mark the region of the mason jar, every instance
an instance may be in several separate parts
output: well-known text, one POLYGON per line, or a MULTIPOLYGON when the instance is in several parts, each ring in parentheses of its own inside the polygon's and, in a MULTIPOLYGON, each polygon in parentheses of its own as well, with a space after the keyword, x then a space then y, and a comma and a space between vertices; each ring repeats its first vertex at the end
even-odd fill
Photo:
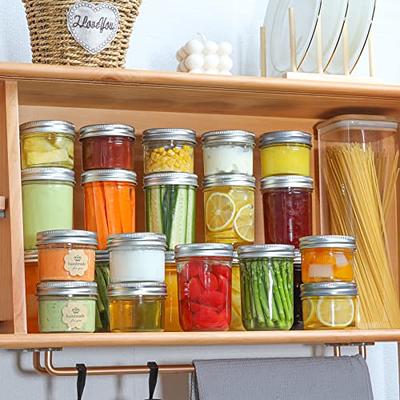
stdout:
POLYGON ((304 325, 303 324, 302 308, 301 295, 301 286, 302 282, 301 269, 301 254, 299 250, 295 248, 294 265, 294 323, 292 329, 298 330, 303 329, 304 325))
POLYGON ((165 331, 170 331, 174 332, 182 330, 179 323, 178 292, 178 286, 177 269, 173 250, 165 252, 165 280, 167 288, 167 297, 165 303, 165 331))
POLYGON ((38 304, 36 296, 36 287, 39 282, 38 259, 38 251, 36 250, 24 251, 25 273, 25 287, 26 303, 27 325, 28 333, 38 333, 39 330, 38 325, 38 304))
POLYGON ((108 292, 108 288, 110 281, 109 251, 97 250, 95 257, 95 280, 97 285, 98 294, 96 308, 97 306, 96 317, 96 332, 105 332, 109 331, 109 309, 108 292))
POLYGON ((234 331, 243 331, 244 329, 242 322, 241 309, 241 296, 240 273, 240 265, 238 256, 236 251, 234 251, 232 262, 232 299, 231 322, 229 330, 234 331))

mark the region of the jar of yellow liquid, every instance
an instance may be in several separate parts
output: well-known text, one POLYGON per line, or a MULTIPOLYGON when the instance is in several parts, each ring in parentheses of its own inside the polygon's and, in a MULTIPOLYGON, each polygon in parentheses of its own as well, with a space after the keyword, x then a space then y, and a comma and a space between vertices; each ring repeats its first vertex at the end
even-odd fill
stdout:
POLYGON ((173 332, 182 331, 179 321, 178 289, 178 282, 176 265, 173 251, 167 251, 165 254, 165 282, 167 286, 167 296, 165 302, 165 331, 171 331, 173 332))
POLYGON ((229 330, 234 331, 240 331, 245 329, 242 324, 241 307, 241 293, 240 270, 240 265, 236 250, 234 254, 232 262, 232 300, 231 298, 232 303, 231 322, 229 330))
POLYGON ((264 133, 260 138, 261 160, 261 173, 262 177, 277 175, 294 175, 311 176, 311 158, 312 136, 308 133, 300 131, 276 131, 264 133))

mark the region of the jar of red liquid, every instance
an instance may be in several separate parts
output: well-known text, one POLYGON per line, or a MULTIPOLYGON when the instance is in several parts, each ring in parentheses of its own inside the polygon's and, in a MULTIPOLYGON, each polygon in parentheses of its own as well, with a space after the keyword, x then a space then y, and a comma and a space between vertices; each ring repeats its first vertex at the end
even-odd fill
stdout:
POLYGON ((261 181, 261 189, 263 193, 264 230, 265 244, 288 244, 293 245, 298 248, 300 238, 312 234, 312 201, 313 179, 310 177, 291 175, 265 177, 261 181))
POLYGON ((179 314, 181 328, 185 331, 224 331, 229 329, 231 318, 231 270, 233 255, 233 247, 227 244, 206 243, 208 244, 189 244, 175 246, 175 257, 177 266, 178 278, 179 314))
POLYGON ((79 132, 82 145, 82 158, 84 171, 95 169, 120 169, 133 170, 133 148, 135 137, 135 133, 134 128, 128 125, 118 124, 100 124, 98 125, 89 125, 81 128, 79 132))

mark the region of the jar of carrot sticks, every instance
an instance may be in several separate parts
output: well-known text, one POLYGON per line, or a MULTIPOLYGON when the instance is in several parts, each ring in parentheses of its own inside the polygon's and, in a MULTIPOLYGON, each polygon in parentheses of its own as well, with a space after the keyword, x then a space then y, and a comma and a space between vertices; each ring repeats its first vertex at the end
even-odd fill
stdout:
POLYGON ((323 282, 332 281, 344 281, 351 282, 354 278, 353 274, 354 254, 356 247, 355 239, 350 236, 326 235, 324 236, 308 236, 300 239, 300 248, 302 256, 302 279, 303 283, 323 282))
POLYGON ((40 281, 67 281, 71 280, 84 281, 93 281, 95 277, 95 252, 97 245, 96 233, 80 230, 51 230, 37 233, 38 260, 40 281))
POLYGON ((107 245, 107 237, 112 234, 135 232, 135 200, 136 174, 130 171, 119 169, 88 170, 82 174, 82 182, 84 190, 85 208, 85 229, 96 232, 98 236, 99 249, 106 249, 107 245))

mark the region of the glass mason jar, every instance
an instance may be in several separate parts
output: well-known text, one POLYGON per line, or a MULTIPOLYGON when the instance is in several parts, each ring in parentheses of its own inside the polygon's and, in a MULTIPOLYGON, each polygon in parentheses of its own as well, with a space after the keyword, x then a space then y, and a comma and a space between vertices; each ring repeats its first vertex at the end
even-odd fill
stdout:
POLYGON ((195 241, 196 196, 197 180, 197 176, 193 174, 179 173, 155 173, 144 177, 146 224, 146 230, 150 232, 161 233, 166 235, 167 245, 167 250, 173 250, 177 244, 191 243, 195 241))
POLYGON ((108 292, 108 288, 110 281, 110 274, 109 255, 108 251, 98 250, 100 251, 96 251, 95 262, 95 280, 97 284, 98 295, 97 299, 96 310, 96 332, 105 332, 109 331, 109 309, 108 292))
POLYGON ((353 270, 354 266, 354 257, 356 249, 356 245, 355 238, 350 236, 328 235, 322 236, 311 236, 300 238, 300 248, 302 255, 302 281, 305 283, 333 281, 346 281, 350 282, 354 280, 353 270))
POLYGON ((38 303, 36 297, 36 287, 39 282, 38 259, 38 253, 35 249, 30 251, 25 251, 24 255, 25 267, 25 285, 26 303, 27 323, 28 333, 39 333, 38 320, 38 303))
POLYGON ((121 169, 132 170, 134 166, 134 150, 135 132, 134 128, 128 125, 118 124, 101 124, 97 125, 89 125, 81 128, 79 132, 82 145, 82 158, 84 171, 96 169, 121 169))
POLYGON ((277 175, 294 175, 311 176, 311 157, 312 137, 309 133, 298 131, 276 131, 263 134, 260 139, 261 159, 261 176, 265 177, 277 175))
POLYGON ((24 239, 24 250, 32 250, 36 249, 36 236, 38 232, 55 229, 72 229, 73 223, 73 202, 74 172, 64 168, 35 168, 27 169, 22 171, 22 191, 23 213, 24 239))
POLYGON ((50 230, 37 233, 37 243, 39 263, 39 277, 41 281, 65 281, 69 280, 86 281, 93 281, 95 276, 95 251, 97 247, 96 233, 80 230, 50 230))
POLYGON ((26 169, 34 167, 61 167, 70 169, 74 169, 74 150, 75 126, 71 123, 66 121, 46 120, 26 122, 20 126, 21 154, 21 159, 22 169, 26 169))
POLYGON ((173 251, 167 251, 165 254, 165 280, 167 288, 167 296, 165 306, 165 331, 170 331, 174 332, 182 330, 179 323, 178 292, 178 287, 177 270, 173 251))
POLYGON ((43 333, 54 333, 73 332, 90 333, 95 331, 96 300, 97 296, 97 286, 95 282, 67 281, 51 281, 47 282, 41 282, 37 287, 37 293, 39 304, 39 330, 43 333))
POLYGON ((109 296, 110 322, 110 328, 111 332, 141 332, 164 331, 164 316, 165 300, 167 293, 166 285, 161 282, 126 282, 124 283, 111 283, 108 292, 109 296))
POLYGON ((196 144, 196 135, 194 131, 189 129, 167 128, 154 128, 143 131, 144 160, 144 174, 148 174, 158 172, 175 172, 194 173, 194 148, 196 144))
POLYGON ((255 144, 255 137, 254 133, 240 130, 227 130, 223 131, 213 131, 204 133, 202 137, 203 149, 204 176, 218 174, 237 173, 253 175, 253 151, 255 144))
POLYGON ((293 324, 293 312, 294 308, 293 293, 293 270, 294 248, 290 245, 269 244, 265 245, 243 246, 238 248, 238 254, 240 262, 241 277, 242 319, 244 327, 248 330, 289 330, 293 324))
POLYGON ((166 243, 165 235, 145 232, 143 233, 135 233, 111 235, 108 239, 108 250, 110 254, 110 278, 113 283, 133 281, 152 281, 165 282, 165 253, 166 243))
POLYGON ((85 213, 85 229, 92 231, 97 233, 98 241, 98 247, 101 251, 106 248, 108 236, 114 234, 135 232, 135 210, 136 202, 135 198, 136 174, 130 171, 119 169, 104 169, 102 170, 93 170, 87 171, 82 174, 82 184, 84 189, 85 213))
POLYGON ((175 256, 177 265, 178 277, 179 308, 180 324, 183 331, 224 331, 229 329, 231 318, 231 269, 233 254, 233 250, 231 245, 211 243, 199 244, 178 245, 175 250, 175 256))
POLYGON ((236 251, 234 251, 232 263, 232 303, 231 318, 231 322, 229 330, 234 331, 240 331, 245 330, 242 323, 241 310, 241 299, 240 276, 240 266, 238 257, 236 251))
POLYGON ((304 329, 346 329, 355 327, 358 322, 359 316, 357 289, 356 283, 350 282, 321 282, 319 283, 306 283, 302 285, 301 291, 304 325, 304 329))
POLYGON ((299 330, 303 329, 302 303, 301 302, 301 286, 302 282, 301 271, 301 256, 300 251, 296 249, 294 255, 295 253, 294 262, 294 323, 292 329, 299 330))
POLYGON ((263 195, 264 229, 265 243, 276 244, 289 244, 298 247, 300 237, 306 236, 312 234, 312 201, 313 179, 308 177, 288 175, 263 178, 261 181, 261 188, 263 195))
POLYGON ((205 228, 205 238, 206 242, 222 243, 237 245, 253 243, 255 234, 254 221, 254 213, 255 205, 254 201, 255 179, 254 177, 242 174, 223 174, 219 175, 205 176, 203 184, 204 188, 205 228))

